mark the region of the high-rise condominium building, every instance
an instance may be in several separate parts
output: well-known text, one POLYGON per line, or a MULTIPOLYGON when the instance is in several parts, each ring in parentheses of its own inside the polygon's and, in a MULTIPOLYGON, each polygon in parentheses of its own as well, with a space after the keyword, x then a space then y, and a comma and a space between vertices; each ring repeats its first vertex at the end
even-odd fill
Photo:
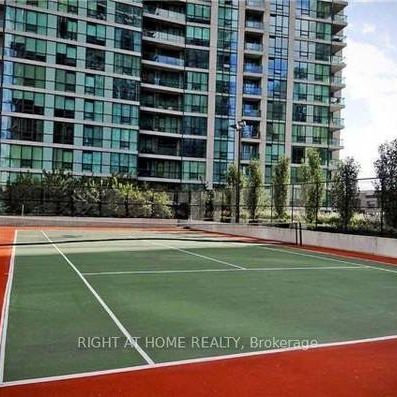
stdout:
POLYGON ((341 146, 340 133, 344 125, 340 115, 343 104, 343 56, 346 0, 220 0, 216 1, 60 0, 1 0, 0 4, 1 92, 1 182, 27 172, 39 175, 44 170, 64 169, 76 175, 108 176, 114 173, 127 174, 138 180, 187 186, 212 186, 223 182, 227 166, 240 158, 242 168, 252 159, 259 158, 267 183, 271 180, 272 168, 282 154, 291 157, 291 177, 296 178, 296 167, 303 161, 308 146, 318 147, 326 176, 333 168, 341 146), (235 129, 236 123, 243 119, 246 125, 243 129, 235 129))

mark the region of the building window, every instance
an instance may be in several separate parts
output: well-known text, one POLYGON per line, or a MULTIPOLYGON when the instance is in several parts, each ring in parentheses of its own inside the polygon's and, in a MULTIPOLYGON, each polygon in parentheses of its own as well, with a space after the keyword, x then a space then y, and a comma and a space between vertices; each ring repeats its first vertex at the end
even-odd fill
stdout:
POLYGON ((13 76, 13 84, 23 86, 30 86, 38 88, 45 88, 45 84, 46 80, 45 75, 46 68, 41 66, 37 66, 26 64, 5 62, 4 66, 4 70, 5 80, 7 79, 8 70, 12 70, 12 64, 13 66, 13 70, 10 77, 13 76))
POLYGON ((189 112, 207 113, 207 96, 201 95, 186 94, 184 98, 184 111, 189 112))
POLYGON ((268 101, 267 118, 269 120, 280 120, 285 121, 286 113, 286 103, 284 102, 270 101, 269 103, 268 101))
POLYGON ((10 139, 19 140, 34 141, 39 142, 43 141, 44 127, 44 121, 30 118, 13 117, 9 117, 3 116, 3 127, 1 135, 3 139, 10 139))
POLYGON ((114 47, 125 50, 141 52, 141 33, 125 29, 119 28, 115 28, 115 43, 114 47))
POLYGON ((48 20, 47 14, 33 11, 27 10, 11 7, 7 7, 6 19, 7 27, 13 30, 20 31, 29 32, 42 35, 47 35, 47 31, 48 25, 47 18, 48 20))
POLYGON ((13 57, 21 58, 39 61, 44 62, 46 61, 47 47, 47 41, 41 40, 20 36, 15 35, 12 39, 9 48, 5 48, 5 55, 13 57))
POLYGON ((103 121, 103 101, 89 100, 86 99, 84 102, 84 118, 85 120, 89 120, 101 122, 103 121))
POLYGON ((103 127, 99 126, 92 126, 86 125, 84 126, 83 135, 83 145, 85 146, 102 147, 103 133, 103 127))
POLYGON ((55 90, 60 91, 75 92, 76 78, 76 73, 72 71, 69 71, 60 69, 56 69, 55 80, 55 90))
POLYGON ((139 85, 136 81, 116 78, 113 78, 113 98, 129 100, 134 101, 139 101, 139 85))
POLYGON ((140 58, 130 55, 126 54, 114 53, 114 73, 121 74, 125 74, 138 77, 140 76, 140 58))
POLYGON ((74 118, 75 112, 75 102, 74 98, 65 97, 61 96, 55 96, 55 102, 54 115, 55 117, 70 118, 74 118))
POLYGON ((99 152, 93 152, 83 151, 82 156, 82 171, 98 173, 102 173, 102 154, 99 152))
POLYGON ((77 40, 78 25, 78 21, 75 19, 73 19, 65 17, 58 17, 57 37, 64 39, 71 40, 77 40))
POLYGON ((86 68, 95 70, 104 71, 105 69, 105 51, 96 49, 88 48, 86 50, 86 68))
POLYGON ((208 28, 199 27, 195 26, 187 26, 186 33, 186 42, 187 44, 203 46, 209 47, 210 35, 210 29, 208 28))
POLYGON ((187 71, 189 72, 186 72, 185 85, 185 89, 189 90, 202 91, 208 91, 208 74, 206 73, 194 72, 187 71))
POLYGON ((119 153, 111 153, 110 168, 110 172, 113 173, 129 174, 134 175, 136 174, 136 155, 119 153))
POLYGON ((186 18, 188 22, 203 23, 207 24, 210 22, 211 12, 210 14, 211 8, 208 6, 196 4, 188 3, 187 5, 186 18))
POLYGON ((116 5, 115 22, 120 24, 132 26, 137 27, 141 27, 142 19, 142 9, 139 7, 135 7, 128 4, 121 3, 117 2, 116 5))
POLYGON ((54 122, 53 133, 53 142, 55 143, 73 145, 74 139, 74 124, 72 123, 58 122, 54 122))
POLYGON ((107 45, 106 44, 106 26, 104 25, 91 23, 87 23, 86 34, 86 42, 92 44, 103 46, 107 45))
POLYGON ((137 106, 122 104, 114 103, 112 113, 112 122, 115 124, 128 124, 138 126, 138 108, 137 106))
POLYGON ((187 67, 191 67, 204 69, 208 69, 209 65, 209 52, 204 50, 200 50, 187 48, 186 50, 185 57, 185 66, 187 67))
POLYGON ((183 128, 184 134, 191 135, 207 136, 207 119, 204 117, 184 116, 183 121, 183 128))
POLYGON ((72 170, 73 166, 73 150, 67 149, 61 149, 55 148, 57 149, 53 149, 53 169, 66 170, 72 170))
POLYGON ((206 156, 206 140, 200 139, 194 139, 184 138, 182 141, 182 155, 186 157, 190 157, 205 158, 206 156))
POLYGON ((62 12, 74 14, 77 14, 78 12, 78 0, 58 0, 58 10, 62 12))
POLYGON ((87 8, 87 15, 88 17, 97 19, 102 20, 106 20, 107 10, 107 1, 105 0, 86 0, 87 8))
POLYGON ((104 85, 105 77, 100 75, 90 74, 86 74, 85 77, 85 94, 88 94, 98 96, 104 96, 104 85))
POLYGON ((136 130, 113 128, 111 135, 111 147, 115 149, 124 149, 130 151, 137 151, 137 138, 138 134, 136 130))
POLYGON ((60 43, 57 43, 56 56, 56 63, 59 64, 76 67, 77 55, 77 47, 73 45, 68 45, 60 43))
POLYGON ((10 112, 22 113, 42 115, 44 114, 45 100, 45 95, 40 93, 35 93, 27 91, 14 90, 10 90, 4 89, 3 94, 3 99, 4 103, 3 107, 3 111, 10 112))
POLYGON ((43 149, 39 147, 26 146, 20 145, 10 145, 9 167, 14 168, 42 169, 43 159, 43 149))
POLYGON ((185 180, 200 180, 204 181, 205 179, 205 162, 185 161, 183 161, 182 168, 182 179, 185 180))

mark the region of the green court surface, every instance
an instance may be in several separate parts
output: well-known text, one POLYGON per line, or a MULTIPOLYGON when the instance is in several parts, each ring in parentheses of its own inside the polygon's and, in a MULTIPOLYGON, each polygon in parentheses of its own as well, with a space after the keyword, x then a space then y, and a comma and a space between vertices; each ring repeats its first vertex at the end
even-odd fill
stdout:
POLYGON ((53 231, 18 231, 14 273, 10 299, 5 350, 4 381, 11 381, 72 374, 246 352, 257 349, 249 343, 252 337, 264 339, 315 340, 319 343, 346 341, 397 334, 397 269, 376 263, 330 256, 276 245, 264 245, 236 242, 221 238, 197 233, 171 234, 129 230, 123 232, 53 231), (83 340, 88 344, 89 337, 117 337, 117 345, 95 347, 78 344, 83 340), (232 336, 240 339, 238 344, 222 345, 201 343, 193 346, 193 338, 208 337, 209 342, 232 336), (182 337, 186 346, 161 348, 161 338, 182 337), (138 337, 138 346, 124 345, 126 336, 138 337), (159 337, 159 346, 154 345, 154 337, 159 337), (140 237, 135 242, 129 237, 140 237), (45 244, 24 244, 20 243, 49 243, 45 244))

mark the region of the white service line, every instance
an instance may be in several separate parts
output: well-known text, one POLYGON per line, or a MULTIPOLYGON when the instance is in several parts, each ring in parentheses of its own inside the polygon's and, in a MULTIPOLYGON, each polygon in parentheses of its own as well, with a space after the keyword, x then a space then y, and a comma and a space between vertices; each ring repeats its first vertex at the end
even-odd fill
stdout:
POLYGON ((127 330, 113 312, 96 291, 72 262, 67 257, 56 245, 48 236, 43 230, 42 232, 45 237, 72 268, 84 283, 94 296, 103 308, 111 318, 115 324, 133 346, 148 364, 152 365, 154 362, 146 352, 141 348, 137 342, 127 330))
POLYGON ((81 273, 85 276, 110 275, 137 274, 169 274, 188 273, 223 272, 238 272, 265 271, 279 271, 312 270, 344 270, 348 269, 353 270, 364 270, 368 268, 365 266, 323 266, 319 267, 299 267, 257 268, 235 269, 187 269, 175 270, 157 270, 127 271, 93 272, 81 273))
POLYGON ((219 263, 223 264, 242 270, 246 270, 246 268, 245 267, 234 264, 211 257, 199 254, 183 249, 172 246, 162 243, 150 241, 148 239, 148 242, 155 245, 159 245, 164 247, 176 250, 190 255, 213 261, 219 263))
MULTIPOLYGON (((308 254, 294 251, 293 249, 287 249, 272 248, 268 246, 264 245, 255 245, 260 248, 279 252, 308 257, 312 257, 318 259, 322 259, 327 261, 331 261, 364 267, 371 269, 377 270, 394 273, 397 273, 397 270, 387 269, 375 266, 368 265, 360 263, 348 261, 331 257, 322 256, 313 254, 308 254)), ((386 263, 382 263, 386 266, 389 265, 386 263)), ((383 262, 378 262, 381 263, 383 262)))
POLYGON ((15 250, 17 238, 17 230, 15 230, 12 250, 10 260, 8 275, 7 283, 3 302, 3 306, 1 316, 1 327, 2 327, 0 339, 0 383, 2 383, 4 378, 5 357, 5 353, 7 333, 8 326, 9 312, 10 299, 12 287, 14 273, 15 261, 15 250))
POLYGON ((277 354, 281 354, 295 351, 303 353, 307 351, 333 347, 340 347, 354 345, 387 341, 397 339, 397 335, 390 335, 386 336, 336 342, 322 343, 305 347, 291 347, 274 349, 248 352, 200 358, 196 358, 183 360, 157 363, 153 364, 96 371, 56 376, 18 380, 14 381, 4 382, 0 387, 4 387, 20 385, 33 384, 45 382, 73 379, 103 375, 107 375, 121 373, 148 370, 165 367, 180 366, 191 364, 205 363, 258 356, 263 356, 277 354))

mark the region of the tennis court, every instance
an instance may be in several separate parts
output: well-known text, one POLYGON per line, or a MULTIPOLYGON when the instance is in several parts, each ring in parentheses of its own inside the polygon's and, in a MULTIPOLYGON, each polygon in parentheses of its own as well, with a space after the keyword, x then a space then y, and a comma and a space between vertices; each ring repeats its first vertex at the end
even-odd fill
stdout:
POLYGON ((253 352, 283 348, 290 349, 292 345, 277 345, 279 340, 294 341, 292 349, 308 340, 320 345, 397 335, 397 269, 380 263, 311 252, 295 248, 188 230, 160 230, 130 229, 110 231, 65 229, 61 230, 18 230, 11 265, 12 282, 9 286, 4 315, 1 350, 3 385, 34 382, 38 379, 128 369, 139 369, 176 362, 180 364, 225 356, 248 355, 253 352), (268 341, 258 347, 257 341, 268 341))

